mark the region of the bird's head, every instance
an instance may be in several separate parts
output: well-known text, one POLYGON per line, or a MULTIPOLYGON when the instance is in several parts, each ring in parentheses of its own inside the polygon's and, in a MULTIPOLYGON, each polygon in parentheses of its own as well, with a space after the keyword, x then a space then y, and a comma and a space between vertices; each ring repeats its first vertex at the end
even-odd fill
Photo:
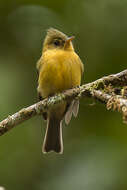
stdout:
POLYGON ((48 29, 47 34, 44 41, 43 48, 43 52, 50 49, 62 49, 66 51, 72 51, 74 50, 73 46, 72 41, 74 38, 74 36, 70 37, 69 37, 63 33, 53 28, 49 28, 51 29, 48 29))

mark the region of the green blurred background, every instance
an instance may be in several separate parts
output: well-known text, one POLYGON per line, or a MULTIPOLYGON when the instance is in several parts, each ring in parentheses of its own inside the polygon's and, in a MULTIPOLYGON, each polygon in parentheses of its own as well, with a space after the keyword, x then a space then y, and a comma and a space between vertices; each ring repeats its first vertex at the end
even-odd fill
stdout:
MULTIPOLYGON (((41 55, 42 44, 47 28, 52 27, 59 29, 67 34, 76 36, 74 43, 76 51, 80 56, 85 66, 85 71, 82 83, 86 83, 108 74, 119 72, 126 69, 127 61, 127 0, 44 0, 0 0, 0 120, 24 107, 31 105, 37 101, 37 95, 36 91, 37 83, 36 63, 41 55)), ((45 124, 40 116, 31 119, 18 126, 6 134, 0 137, 0 186, 4 186, 6 190, 63 190, 67 189, 72 190, 127 190, 127 125, 123 124, 121 115, 115 112, 107 111, 105 107, 97 102, 94 106, 89 105, 94 102, 87 99, 82 99, 80 105, 80 111, 77 119, 73 119, 67 128, 65 125, 63 130, 64 142, 64 155, 58 155, 54 153, 46 155, 42 154, 41 149, 44 136, 45 124)))

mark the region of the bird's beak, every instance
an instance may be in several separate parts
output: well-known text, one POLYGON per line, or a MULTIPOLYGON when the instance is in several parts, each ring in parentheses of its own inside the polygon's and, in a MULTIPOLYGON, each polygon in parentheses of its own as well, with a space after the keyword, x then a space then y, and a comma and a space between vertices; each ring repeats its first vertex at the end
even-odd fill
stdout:
POLYGON ((69 36, 65 42, 65 44, 64 49, 68 48, 70 44, 70 42, 76 37, 72 36, 70 38, 69 36))
POLYGON ((76 37, 72 36, 70 37, 68 37, 66 41, 66 43, 69 43, 76 37))

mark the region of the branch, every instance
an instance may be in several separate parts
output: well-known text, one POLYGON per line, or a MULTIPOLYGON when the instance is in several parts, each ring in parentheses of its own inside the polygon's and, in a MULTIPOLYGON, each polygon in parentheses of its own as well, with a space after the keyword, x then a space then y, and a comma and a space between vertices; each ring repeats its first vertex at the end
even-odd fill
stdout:
POLYGON ((24 121, 28 120, 29 119, 34 116, 41 114, 46 111, 51 107, 60 102, 65 100, 70 101, 76 98, 87 97, 91 97, 89 98, 95 99, 105 104, 107 104, 107 109, 111 109, 119 111, 123 113, 123 118, 127 123, 127 101, 126 90, 127 92, 125 85, 127 85, 127 70, 125 70, 121 72, 116 74, 103 77, 95 81, 66 91, 62 93, 49 98, 44 99, 44 100, 37 103, 26 108, 21 109, 21 110, 14 114, 10 116, 10 114, 7 118, 0 122, 0 135, 4 134, 11 129, 24 121), (121 88, 117 92, 116 87, 116 86, 121 88), (119 95, 117 94, 119 91, 119 95))

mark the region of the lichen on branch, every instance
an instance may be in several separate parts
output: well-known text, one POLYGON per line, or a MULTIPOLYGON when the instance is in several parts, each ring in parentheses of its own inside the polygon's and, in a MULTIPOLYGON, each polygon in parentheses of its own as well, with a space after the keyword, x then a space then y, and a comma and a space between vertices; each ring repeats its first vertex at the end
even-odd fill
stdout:
POLYGON ((122 72, 115 74, 103 77, 97 80, 87 84, 71 89, 68 90, 62 93, 49 98, 47 98, 30 106, 26 108, 24 108, 12 115, 7 117, 7 118, 0 122, 0 135, 2 135, 19 124, 37 115, 39 115, 46 111, 51 107, 60 102, 64 100, 70 101, 76 98, 80 99, 81 98, 89 97, 98 101, 105 104, 108 110, 111 109, 122 113, 124 122, 127 124, 127 70, 122 71, 122 72))

